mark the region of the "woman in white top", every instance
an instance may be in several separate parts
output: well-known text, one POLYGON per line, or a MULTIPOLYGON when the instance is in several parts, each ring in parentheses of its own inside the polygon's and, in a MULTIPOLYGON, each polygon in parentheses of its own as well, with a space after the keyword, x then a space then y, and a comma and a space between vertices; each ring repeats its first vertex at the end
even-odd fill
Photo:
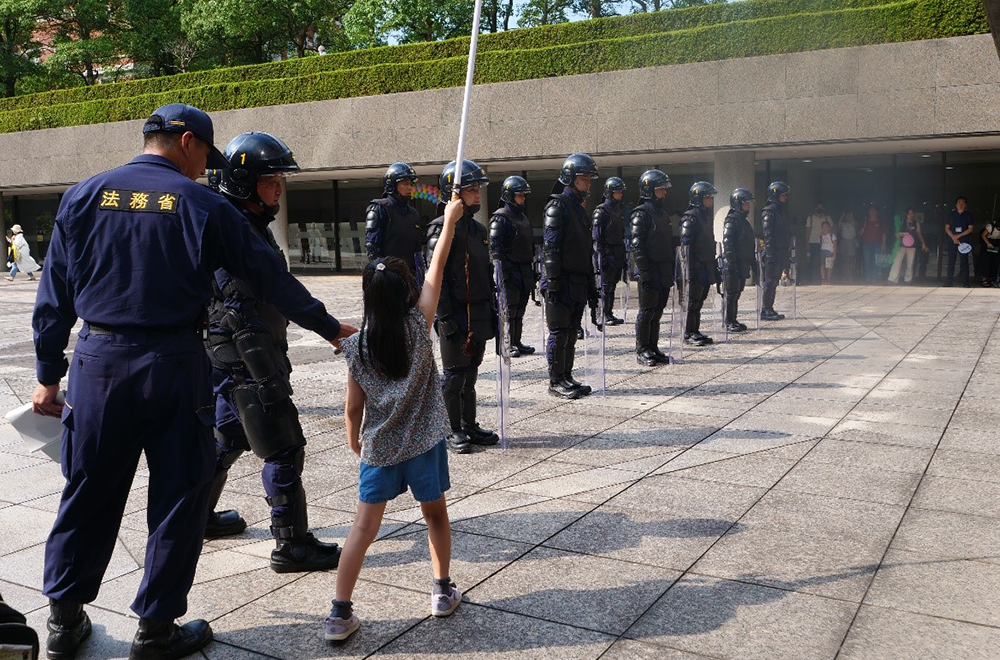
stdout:
POLYGON ((998 270, 1000 270, 1000 222, 994 221, 987 224, 981 234, 983 245, 981 252, 980 271, 982 275, 982 285, 986 287, 993 286, 997 279, 998 270))
POLYGON ((22 272, 26 273, 29 280, 34 280, 34 272, 41 268, 30 255, 29 245, 23 235, 22 227, 18 224, 14 224, 11 228, 13 235, 11 242, 14 250, 13 261, 9 276, 5 278, 9 281, 13 281, 18 272, 22 272))

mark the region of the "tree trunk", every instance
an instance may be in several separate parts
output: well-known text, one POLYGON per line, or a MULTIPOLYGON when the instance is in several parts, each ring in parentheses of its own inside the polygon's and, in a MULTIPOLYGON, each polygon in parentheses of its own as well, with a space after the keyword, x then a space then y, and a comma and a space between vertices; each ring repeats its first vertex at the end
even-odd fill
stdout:
POLYGON ((513 12, 514 6, 514 0, 508 0, 507 3, 504 15, 503 27, 504 31, 509 30, 509 22, 513 12))
POLYGON ((590 14, 591 18, 597 18, 601 16, 601 5, 600 0, 590 0, 589 7, 590 5, 590 14))
POLYGON ((11 97, 15 96, 16 86, 16 78, 13 76, 9 76, 4 79, 5 85, 5 96, 11 97))

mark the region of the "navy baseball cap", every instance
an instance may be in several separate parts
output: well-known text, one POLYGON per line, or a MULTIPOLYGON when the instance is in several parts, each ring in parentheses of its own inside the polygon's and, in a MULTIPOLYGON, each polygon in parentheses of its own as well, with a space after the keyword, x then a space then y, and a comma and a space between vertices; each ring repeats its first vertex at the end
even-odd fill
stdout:
POLYGON ((210 151, 207 163, 207 169, 224 169, 228 168, 228 162, 223 155, 214 144, 214 132, 212 120, 207 113, 193 106, 180 103, 173 103, 161 107, 154 111, 146 121, 143 127, 143 134, 163 131, 168 132, 183 133, 189 131, 210 146, 210 151))

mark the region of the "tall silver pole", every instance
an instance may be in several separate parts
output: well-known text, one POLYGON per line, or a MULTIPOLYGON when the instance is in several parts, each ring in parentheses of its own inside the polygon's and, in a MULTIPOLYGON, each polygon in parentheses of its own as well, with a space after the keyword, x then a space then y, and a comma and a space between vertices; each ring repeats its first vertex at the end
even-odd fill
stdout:
MULTIPOLYGON (((456 160, 456 183, 461 180, 466 137, 475 66, 482 4, 482 0, 476 0, 474 11, 473 22, 464 93, 459 137, 456 160)), ((453 189, 453 198, 458 198, 459 186, 455 185, 453 189)))

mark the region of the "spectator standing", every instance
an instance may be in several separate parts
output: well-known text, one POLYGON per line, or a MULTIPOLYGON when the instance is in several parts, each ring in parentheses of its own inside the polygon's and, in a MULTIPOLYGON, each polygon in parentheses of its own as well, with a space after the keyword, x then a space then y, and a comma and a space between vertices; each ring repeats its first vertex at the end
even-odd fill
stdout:
POLYGON ((928 247, 915 218, 915 210, 911 207, 906 210, 906 214, 899 227, 896 236, 899 241, 899 245, 889 274, 888 281, 897 285, 905 267, 904 282, 908 283, 912 282, 914 266, 917 254, 917 243, 921 245, 924 252, 928 252, 928 247))
POLYGON ((809 268, 808 277, 809 281, 814 281, 818 273, 822 276, 821 271, 823 264, 821 252, 822 223, 827 222, 832 228, 832 218, 826 214, 825 207, 822 202, 818 202, 812 214, 808 216, 805 223, 809 246, 809 268))
POLYGON ((22 272, 26 273, 29 280, 34 280, 34 272, 41 268, 30 255, 29 245, 23 235, 22 227, 18 224, 14 224, 11 229, 13 235, 11 239, 11 244, 12 250, 11 255, 13 263, 10 270, 10 274, 5 278, 9 281, 13 281, 18 272, 22 272))
POLYGON ((981 234, 983 245, 981 250, 979 271, 981 275, 981 283, 985 288, 995 284, 1000 266, 1000 223, 995 220, 986 225, 981 234))
POLYGON ((956 199, 955 208, 948 214, 944 228, 946 233, 951 242, 947 242, 948 256, 947 274, 944 286, 949 287, 953 285, 956 260, 960 261, 960 268, 964 287, 970 287, 970 256, 972 246, 970 236, 973 231, 975 221, 972 213, 967 209, 968 203, 964 196, 960 196, 956 199))
POLYGON ((863 245, 864 273, 866 283, 874 283, 877 278, 877 258, 879 253, 885 251, 886 237, 885 228, 879 217, 878 210, 873 204, 869 209, 861 231, 863 245))
POLYGON ((842 269, 845 276, 845 280, 853 282, 856 272, 857 230, 856 223, 853 211, 847 210, 842 213, 838 229, 840 236, 838 243, 838 256, 842 265, 842 269))
POLYGON ((838 250, 838 240, 836 236, 833 232, 829 221, 825 221, 821 224, 820 247, 821 260, 820 265, 821 284, 826 285, 830 283, 830 275, 833 269, 838 250))

